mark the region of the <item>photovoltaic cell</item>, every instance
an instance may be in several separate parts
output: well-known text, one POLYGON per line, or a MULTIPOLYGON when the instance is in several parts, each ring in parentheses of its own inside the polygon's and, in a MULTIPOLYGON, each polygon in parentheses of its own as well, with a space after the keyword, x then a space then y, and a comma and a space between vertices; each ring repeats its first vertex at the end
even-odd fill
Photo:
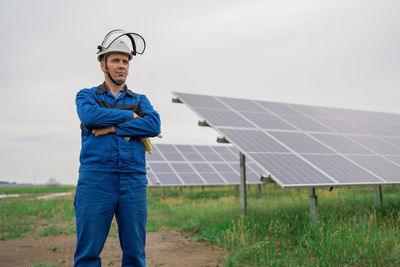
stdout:
POLYGON ((241 114, 260 128, 263 129, 276 129, 291 130, 295 130, 295 128, 283 120, 272 114, 267 113, 255 112, 241 112, 241 114))
POLYGON ((214 146, 213 149, 219 156, 221 158, 225 161, 228 162, 238 162, 239 160, 239 156, 238 158, 239 153, 237 152, 233 152, 233 150, 229 149, 229 147, 218 146, 214 146))
POLYGON ((330 147, 339 152, 345 154, 371 154, 373 153, 357 143, 341 135, 319 134, 311 134, 311 135, 330 147))
POLYGON ((214 152, 210 152, 206 153, 207 152, 201 152, 202 157, 206 159, 207 161, 214 162, 220 162, 224 161, 223 158, 221 158, 218 154, 214 152))
POLYGON ((322 107, 310 106, 303 105, 289 104, 289 106, 296 110, 297 110, 306 115, 313 117, 333 118, 335 117, 323 108, 322 107))
POLYGON ((179 178, 178 178, 177 174, 173 173, 161 173, 157 174, 157 176, 158 180, 159 178, 160 185, 172 186, 183 185, 183 184, 179 178))
POLYGON ((210 173, 215 172, 213 168, 211 167, 209 163, 194 163, 192 164, 194 168, 195 168, 197 172, 202 173, 210 173))
POLYGON ((350 156, 350 158, 359 164, 370 170, 374 173, 383 178, 389 182, 399 182, 400 180, 400 167, 378 156, 350 156))
POLYGON ((367 117, 367 112, 362 111, 345 109, 333 108, 325 108, 325 110, 334 116, 334 117, 349 120, 368 120, 367 117))
POLYGON ((221 101, 219 101, 214 97, 198 95, 179 93, 179 97, 185 99, 185 103, 193 107, 202 108, 214 108, 218 107, 220 109, 229 109, 221 105, 221 101))
POLYGON ((400 155, 400 149, 387 143, 381 140, 376 137, 370 136, 350 136, 349 138, 366 147, 379 154, 386 155, 384 154, 400 155))
POLYGON ((307 135, 303 133, 278 132, 270 132, 270 134, 295 151, 299 153, 334 153, 333 151, 307 135))
POLYGON ((387 143, 390 143, 388 144, 398 147, 396 148, 400 148, 400 137, 382 137, 381 139, 387 143))
POLYGON ((162 161, 164 160, 161 155, 161 153, 153 150, 153 153, 151 154, 146 153, 146 161, 162 161))
POLYGON ((187 161, 204 161, 204 160, 199 153, 190 153, 184 152, 182 153, 184 157, 185 157, 187 161))
POLYGON ((162 173, 173 173, 173 171, 170 166, 166 163, 159 163, 155 162, 150 165, 152 170, 155 172, 162 173))
POLYGON ((226 184, 226 183, 219 174, 215 173, 200 173, 200 174, 207 183, 207 184, 214 185, 218 185, 226 184))
POLYGON ((207 122, 213 124, 211 125, 220 126, 241 127, 250 128, 254 128, 256 127, 241 117, 240 116, 240 115, 233 111, 228 110, 210 109, 203 109, 199 108, 198 111, 201 116, 206 119, 207 122))
POLYGON ((250 100, 237 99, 233 98, 219 97, 217 98, 222 101, 225 104, 231 107, 233 110, 238 111, 241 113, 242 111, 259 112, 265 112, 265 110, 254 103, 254 101, 250 100))
POLYGON ((264 167, 274 177, 282 184, 288 186, 298 186, 318 184, 318 185, 327 184, 334 184, 334 181, 329 178, 311 166, 303 160, 297 156, 292 154, 273 154, 253 153, 249 153, 252 159, 253 159, 264 167))
POLYGON ((169 161, 185 161, 185 160, 181 155, 180 153, 176 152, 163 152, 164 157, 169 161))
POLYGON ((354 126, 349 123, 339 119, 335 119, 325 118, 315 117, 314 119, 321 124, 328 127, 338 133, 347 134, 366 134, 366 132, 361 129, 354 126))
POLYGON ((178 150, 181 152, 194 153, 196 153, 196 151, 193 146, 189 145, 177 145, 176 148, 178 150))
POLYGON ((319 132, 332 132, 332 130, 331 130, 319 123, 307 117, 303 116, 281 115, 281 117, 298 128, 304 131, 319 132))
POLYGON ((171 164, 175 171, 179 173, 182 172, 194 172, 194 169, 188 164, 190 163, 171 163, 171 164))
POLYGON ((158 145, 154 148, 152 149, 160 150, 162 152, 178 152, 174 146, 169 144, 160 144, 158 145))
POLYGON ((305 158, 315 165, 320 169, 339 182, 344 184, 359 183, 378 183, 382 181, 372 175, 368 172, 339 155, 304 155, 305 158))
POLYGON ((211 165, 220 173, 226 173, 235 172, 234 169, 232 169, 228 163, 212 163, 211 165))
POLYGON ((274 102, 260 101, 255 101, 255 102, 269 111, 275 113, 275 114, 286 115, 301 115, 299 112, 289 107, 287 104, 274 102))
POLYGON ((384 158, 386 158, 391 161, 398 165, 399 167, 400 165, 400 156, 387 156, 384 158))
POLYGON ((183 181, 184 181, 186 185, 204 185, 204 181, 201 179, 199 175, 193 172, 192 173, 180 172, 179 175, 183 181))
POLYGON ((243 151, 252 152, 288 152, 288 150, 264 133, 259 131, 247 130, 223 129, 219 129, 224 135, 230 139, 233 143, 238 145, 243 151))
POLYGON ((362 121, 353 120, 351 121, 346 121, 352 125, 356 126, 356 127, 361 129, 365 132, 374 135, 393 135, 395 134, 391 131, 382 127, 377 123, 376 122, 362 121))

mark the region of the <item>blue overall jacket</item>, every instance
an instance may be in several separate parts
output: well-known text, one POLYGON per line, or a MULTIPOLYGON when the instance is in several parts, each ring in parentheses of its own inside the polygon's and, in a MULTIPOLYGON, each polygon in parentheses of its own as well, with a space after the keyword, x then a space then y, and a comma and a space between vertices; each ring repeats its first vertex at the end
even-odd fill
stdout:
POLYGON ((132 92, 125 86, 123 92, 116 97, 107 89, 105 83, 89 89, 83 89, 77 93, 76 98, 77 112, 81 122, 81 130, 82 146, 80 156, 80 172, 90 171, 135 173, 146 174, 145 153, 144 146, 140 139, 147 137, 156 137, 160 132, 160 126, 161 124, 159 115, 153 108, 146 96, 132 92), (93 129, 106 127, 115 126, 116 133, 108 134, 96 137, 91 131, 93 129), (141 117, 134 119, 133 111, 141 117), (123 138, 128 136, 132 138, 128 141, 123 138))

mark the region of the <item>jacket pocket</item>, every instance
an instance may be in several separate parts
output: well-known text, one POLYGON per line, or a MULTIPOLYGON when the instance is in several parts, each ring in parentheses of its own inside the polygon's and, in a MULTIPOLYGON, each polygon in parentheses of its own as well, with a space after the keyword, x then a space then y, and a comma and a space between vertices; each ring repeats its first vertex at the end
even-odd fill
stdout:
POLYGON ((145 151, 143 143, 138 139, 134 139, 132 140, 133 146, 133 163, 137 166, 141 166, 145 167, 145 151))
POLYGON ((109 164, 111 155, 110 146, 111 148, 111 141, 110 139, 111 135, 105 135, 97 137, 89 133, 82 142, 81 164, 90 165, 105 165, 109 164))

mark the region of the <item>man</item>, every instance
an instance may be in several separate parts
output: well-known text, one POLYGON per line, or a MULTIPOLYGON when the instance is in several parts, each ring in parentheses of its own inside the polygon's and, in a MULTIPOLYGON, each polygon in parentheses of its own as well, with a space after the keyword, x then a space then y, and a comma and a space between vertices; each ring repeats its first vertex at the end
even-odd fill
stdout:
POLYGON ((134 55, 143 53, 145 46, 144 39, 139 35, 118 30, 108 33, 97 53, 100 66, 105 78, 104 83, 96 87, 79 91, 76 97, 77 112, 81 122, 82 147, 80 157, 79 178, 74 201, 76 215, 77 235, 77 245, 75 253, 75 266, 101 266, 101 260, 99 256, 105 243, 114 214, 117 221, 121 248, 123 253, 122 260, 122 266, 145 266, 145 227, 147 216, 146 191, 147 185, 145 162, 145 151, 144 146, 140 139, 157 136, 160 132, 160 119, 158 114, 153 108, 146 96, 132 92, 125 83, 128 74, 129 64, 134 55), (131 42, 131 48, 127 45, 131 42))

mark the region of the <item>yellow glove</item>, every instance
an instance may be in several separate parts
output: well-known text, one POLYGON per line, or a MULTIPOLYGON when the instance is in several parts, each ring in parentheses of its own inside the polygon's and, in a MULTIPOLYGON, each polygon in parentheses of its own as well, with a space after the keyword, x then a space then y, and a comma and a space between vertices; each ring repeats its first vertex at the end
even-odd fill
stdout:
MULTIPOLYGON (((150 154, 152 154, 152 148, 150 138, 142 138, 141 140, 144 145, 145 151, 146 151, 150 154)), ((125 140, 128 141, 132 138, 130 137, 124 137, 125 140)), ((162 135, 160 134, 155 137, 162 138, 162 135)))

